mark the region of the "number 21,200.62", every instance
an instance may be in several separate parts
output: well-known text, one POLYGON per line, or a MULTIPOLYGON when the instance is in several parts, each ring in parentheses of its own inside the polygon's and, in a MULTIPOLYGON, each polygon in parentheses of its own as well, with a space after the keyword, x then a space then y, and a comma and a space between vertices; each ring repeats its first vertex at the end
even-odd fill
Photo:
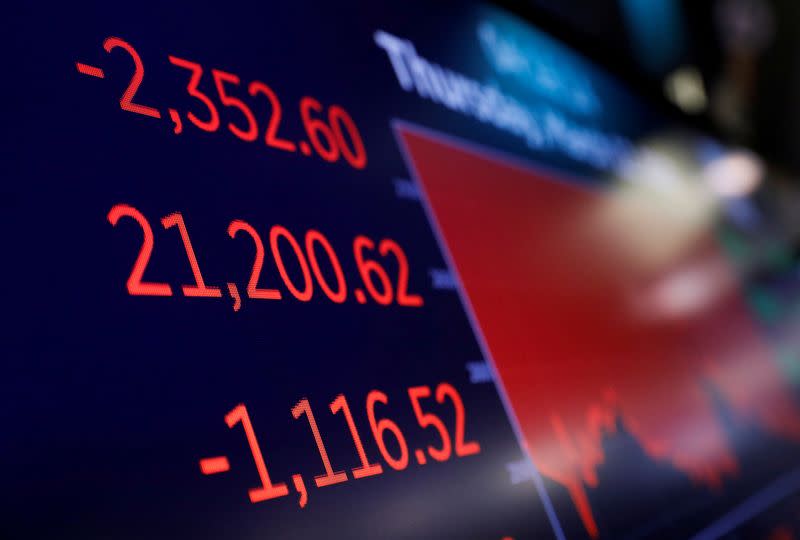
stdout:
MULTIPOLYGON (((307 302, 313 298, 316 286, 333 303, 344 303, 348 297, 348 287, 341 261, 330 242, 320 231, 313 229, 307 231, 302 243, 286 228, 280 225, 270 227, 268 239, 271 256, 287 292, 298 301, 307 302), (286 265, 292 257, 295 264, 290 265, 300 270, 300 278, 291 276, 286 265), (329 272, 322 272, 326 266, 329 272)), ((385 306, 395 304, 408 307, 420 307, 424 305, 422 296, 408 292, 409 264, 405 252, 395 240, 385 238, 376 243, 366 236, 360 235, 353 240, 353 258, 364 288, 375 303, 385 306), (382 259, 393 258, 397 265, 396 279, 392 278, 380 259, 370 255, 375 249, 382 259)), ((144 274, 154 250, 155 236, 148 219, 136 207, 117 203, 106 216, 114 227, 125 217, 133 221, 142 229, 143 241, 126 284, 129 294, 136 296, 173 296, 173 289, 168 283, 145 281, 144 274)), ((232 220, 228 226, 227 234, 232 239, 248 236, 255 249, 251 272, 246 287, 246 297, 255 300, 281 300, 284 294, 278 289, 264 286, 262 278, 266 256, 265 246, 260 234, 253 226, 243 220, 232 220)), ((181 286, 183 295, 189 297, 221 298, 222 294, 220 287, 206 283, 183 215, 178 211, 161 218, 161 224, 164 229, 176 229, 180 236, 195 283, 181 286)), ((354 292, 358 303, 367 303, 366 295, 359 286, 354 292)), ((234 283, 228 282, 228 291, 238 290, 234 283)), ((234 309, 239 310, 241 302, 238 293, 234 309)))

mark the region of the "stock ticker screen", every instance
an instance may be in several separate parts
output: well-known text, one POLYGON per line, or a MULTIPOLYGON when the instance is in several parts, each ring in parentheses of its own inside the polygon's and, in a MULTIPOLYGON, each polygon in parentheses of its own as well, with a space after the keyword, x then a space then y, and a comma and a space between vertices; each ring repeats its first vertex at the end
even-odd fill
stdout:
POLYGON ((308 2, 15 5, 7 9, 4 150, 0 203, 4 235, 2 351, 0 536, 7 539, 376 538, 791 540, 800 536, 800 363, 776 343, 775 319, 759 317, 719 220, 687 177, 725 149, 705 136, 684 131, 575 51, 508 12, 487 4, 308 2))

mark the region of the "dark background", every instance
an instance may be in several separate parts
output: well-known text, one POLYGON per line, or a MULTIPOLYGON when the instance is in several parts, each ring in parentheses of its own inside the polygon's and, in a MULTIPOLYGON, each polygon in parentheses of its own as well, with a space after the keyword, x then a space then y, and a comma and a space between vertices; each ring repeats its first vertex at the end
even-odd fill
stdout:
MULTIPOLYGON (((427 271, 446 266, 420 205, 395 196, 393 179, 409 177, 389 124, 394 117, 421 123, 523 156, 520 142, 401 91, 383 53, 371 36, 377 27, 413 38, 427 56, 457 66, 463 52, 440 44, 473 39, 469 8, 409 1, 390 7, 346 2, 312 4, 149 4, 13 5, 6 14, 6 63, 3 178, 0 199, 5 254, 1 272, 4 319, 0 457, 5 465, 0 503, 0 535, 9 538, 378 538, 549 538, 553 533, 533 482, 511 486, 505 464, 524 458, 494 385, 470 383, 465 363, 482 360, 477 342, 456 292, 432 289, 427 271), (422 309, 329 302, 318 289, 308 305, 294 300, 285 289, 283 302, 248 302, 235 314, 228 299, 184 298, 177 291, 193 279, 177 231, 160 228, 160 217, 182 211, 207 283, 219 286, 234 280, 243 292, 253 255, 249 239, 229 239, 225 232, 231 219, 248 220, 266 241, 270 225, 282 224, 300 238, 309 227, 325 232, 342 261, 351 292, 360 279, 349 251, 355 235, 396 239, 408 252, 411 290, 426 299, 422 309), (304 137, 295 104, 303 94, 347 108, 365 139, 370 162, 363 171, 241 141, 226 133, 226 121, 242 121, 221 108, 222 128, 210 135, 184 122, 184 134, 173 135, 170 122, 120 111, 118 101, 132 68, 122 52, 104 53, 101 42, 111 34, 133 43, 145 63, 145 79, 135 100, 161 109, 200 110, 185 93, 188 72, 168 64, 168 53, 199 62, 207 69, 202 88, 212 96, 211 66, 271 85, 285 105, 280 135, 295 141, 304 137), (304 396, 310 400, 335 469, 347 470, 359 464, 341 417, 328 415, 327 404, 344 392, 371 460, 382 461, 370 433, 363 402, 370 389, 384 390, 391 401, 381 411, 401 425, 413 455, 407 471, 393 471, 384 463, 384 475, 317 490, 312 480, 323 468, 305 419, 293 420, 289 409, 304 396), (465 399, 468 437, 481 442, 481 455, 417 466, 412 449, 435 443, 416 423, 406 398, 408 386, 436 384, 450 381, 465 399), (140 244, 140 230, 128 219, 111 228, 105 217, 112 205, 125 202, 139 208, 153 225, 156 246, 145 278, 170 283, 177 295, 169 298, 131 297, 123 287, 140 244), (251 506, 246 490, 259 484, 241 428, 227 429, 223 416, 239 402, 247 404, 274 482, 289 482, 290 496, 251 506), (227 454, 233 469, 224 475, 205 477, 198 472, 197 460, 227 454), (309 506, 300 510, 290 481, 293 473, 302 473, 309 491, 309 506), (75 61, 104 67, 107 79, 97 80, 76 73, 75 61)), ((735 142, 751 145, 777 163, 796 168, 795 82, 782 69, 793 61, 792 2, 774 5, 775 33, 753 62, 758 68, 748 87, 757 94, 731 123, 712 109, 690 116, 663 97, 663 78, 682 63, 697 64, 709 89, 735 77, 723 68, 730 56, 717 32, 711 3, 682 3, 687 43, 681 55, 659 72, 641 66, 615 3, 587 2, 517 5, 512 9, 589 56, 647 98, 653 110, 735 142)), ((708 516, 694 514, 678 532, 645 516, 618 512, 630 502, 598 494, 611 530, 673 539, 697 528, 708 516)), ((581 535, 564 495, 548 483, 568 532, 581 535)), ((261 278, 265 286, 282 287, 275 269, 267 263, 261 278)), ((612 467, 628 472, 634 448, 626 448, 612 467)), ((250 100, 258 119, 267 117, 266 104, 250 100)), ((442 405, 434 410, 452 427, 452 411, 442 405)), ((542 163, 568 166, 555 156, 537 156, 542 163)), ((749 493, 747 481, 736 496, 749 493)))

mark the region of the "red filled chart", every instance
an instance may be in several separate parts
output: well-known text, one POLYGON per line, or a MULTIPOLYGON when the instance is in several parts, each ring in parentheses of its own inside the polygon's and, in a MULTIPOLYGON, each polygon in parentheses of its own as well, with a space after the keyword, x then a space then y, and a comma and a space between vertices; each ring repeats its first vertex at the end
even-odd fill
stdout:
MULTIPOLYGON (((651 460, 671 466, 702 489, 717 490, 741 472, 739 462, 714 403, 716 394, 740 421, 751 423, 775 437, 800 440, 800 411, 766 343, 761 339, 738 289, 732 287, 699 308, 673 317, 651 317, 641 305, 658 273, 629 258, 623 233, 608 224, 613 205, 606 191, 580 187, 552 173, 539 172, 465 144, 405 125, 397 126, 411 168, 422 187, 433 224, 457 274, 485 350, 495 364, 528 451, 542 475, 566 488, 589 536, 601 535, 587 492, 601 487, 597 470, 607 458, 600 440, 621 423, 651 460)), ((667 270, 711 264, 722 273, 731 271, 712 239, 706 237, 667 270)))

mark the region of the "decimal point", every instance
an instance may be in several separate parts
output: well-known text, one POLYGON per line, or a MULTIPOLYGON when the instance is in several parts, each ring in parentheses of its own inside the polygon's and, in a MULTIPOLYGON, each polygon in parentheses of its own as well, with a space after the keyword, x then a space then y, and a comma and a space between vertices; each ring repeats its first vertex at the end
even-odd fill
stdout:
POLYGON ((422 465, 426 464, 426 457, 424 453, 421 449, 416 449, 415 454, 416 458, 419 464, 422 465))
POLYGON ((305 155, 307 156, 311 154, 311 150, 309 146, 305 141, 301 141, 299 144, 300 151, 305 155))
POLYGON ((358 303, 362 304, 366 303, 366 297, 362 289, 356 289, 354 292, 356 299, 358 303))

